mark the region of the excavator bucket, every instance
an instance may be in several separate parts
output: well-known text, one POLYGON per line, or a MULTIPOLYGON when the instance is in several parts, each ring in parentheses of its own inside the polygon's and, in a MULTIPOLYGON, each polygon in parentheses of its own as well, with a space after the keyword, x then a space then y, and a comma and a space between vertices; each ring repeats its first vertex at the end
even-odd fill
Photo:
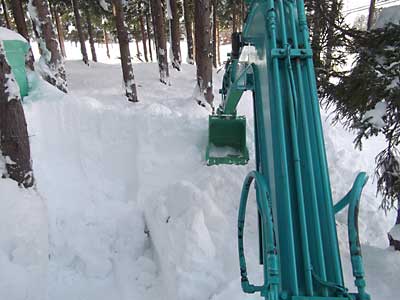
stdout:
POLYGON ((209 140, 206 155, 206 161, 209 166, 213 165, 228 164, 244 165, 248 163, 249 159, 249 153, 246 144, 246 118, 242 116, 238 117, 219 115, 211 115, 209 118, 209 140))

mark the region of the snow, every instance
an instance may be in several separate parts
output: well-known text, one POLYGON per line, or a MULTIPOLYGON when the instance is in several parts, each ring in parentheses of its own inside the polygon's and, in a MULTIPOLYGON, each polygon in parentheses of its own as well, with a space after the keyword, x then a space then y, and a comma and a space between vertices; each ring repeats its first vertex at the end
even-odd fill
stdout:
MULTIPOLYGON (((0 299, 114 300, 147 299, 185 300, 222 299, 241 300, 250 298, 241 292, 237 248, 237 213, 241 188, 245 175, 254 168, 254 159, 246 166, 205 166, 209 112, 194 101, 192 95, 196 80, 194 66, 182 64, 182 72, 171 71, 171 86, 160 84, 157 64, 135 64, 134 68, 140 103, 127 102, 121 84, 122 73, 118 60, 108 61, 103 48, 98 48, 100 61, 109 63, 93 63, 88 67, 82 63, 73 44, 66 44, 70 60, 66 64, 71 92, 67 96, 31 72, 29 79, 32 90, 24 104, 31 144, 34 170, 37 183, 36 189, 24 190, 8 179, 0 179, 0 299)), ((399 289, 396 275, 400 270, 400 254, 389 249, 386 235, 394 222, 393 212, 387 216, 378 209, 381 199, 375 195, 376 183, 372 179, 366 187, 361 204, 359 225, 366 266, 368 288, 374 300, 396 299, 399 289)), ((376 139, 366 142, 362 153, 353 149, 353 136, 340 126, 332 127, 328 113, 323 113, 323 119, 334 198, 337 202, 350 188, 357 172, 364 169, 372 178, 375 156, 385 145, 384 140, 376 139)), ((258 262, 257 212, 254 205, 249 207, 246 229, 246 251, 250 278, 258 284, 262 275, 258 262)), ((347 285, 352 286, 347 240, 347 215, 343 212, 336 217, 347 285)), ((254 156, 254 137, 251 94, 246 93, 238 112, 248 116, 248 142, 250 153, 254 156)), ((222 74, 215 75, 215 90, 221 85, 222 74)), ((118 47, 112 47, 112 58, 117 57, 118 47)))
POLYGON ((99 5, 101 6, 103 10, 108 11, 110 11, 110 7, 109 3, 106 2, 106 0, 97 0, 99 1, 99 5))
POLYGON ((381 101, 376 104, 374 109, 368 111, 364 114, 363 118, 363 122, 365 121, 369 123, 374 127, 377 129, 381 129, 385 126, 385 122, 383 119, 386 115, 387 104, 385 101, 381 101))
POLYGON ((6 159, 3 155, 0 149, 0 178, 7 177, 6 163, 6 159))
POLYGON ((394 6, 383 8, 379 13, 376 21, 375 28, 382 28, 391 23, 395 24, 400 25, 400 5, 396 6, 394 6))
POLYGON ((391 229, 389 233, 392 237, 394 239, 398 241, 400 241, 400 224, 395 225, 392 229, 391 229))
POLYGON ((0 41, 9 40, 14 40, 21 41, 27 43, 27 40, 21 35, 14 31, 8 29, 4 27, 0 27, 0 41))
MULTIPOLYGON (((8 74, 5 74, 6 83, 5 92, 8 93, 8 101, 15 100, 19 100, 21 99, 19 86, 16 81, 14 74, 12 72, 8 74)), ((4 49, 4 45, 2 40, 0 40, 0 55, 4 55, 5 59, 8 63, 6 54, 4 49)))
POLYGON ((0 235, 0 298, 14 300, 32 299, 39 300, 46 299, 47 270, 48 260, 48 224, 46 203, 36 190, 25 190, 18 187, 17 184, 9 179, 0 179, 0 214, 1 218, 0 235))
POLYGON ((211 144, 210 147, 210 156, 218 158, 219 157, 225 157, 233 155, 233 156, 237 156, 241 154, 240 150, 228 146, 222 147, 217 147, 213 144, 211 144))
POLYGON ((173 18, 171 7, 171 5, 170 0, 165 1, 167 2, 167 16, 168 20, 172 20, 173 18))
POLYGON ((18 83, 17 83, 13 73, 8 73, 10 74, 6 74, 5 77, 7 80, 7 86, 6 93, 8 93, 9 97, 9 101, 13 100, 14 99, 20 100, 21 98, 20 89, 18 83))

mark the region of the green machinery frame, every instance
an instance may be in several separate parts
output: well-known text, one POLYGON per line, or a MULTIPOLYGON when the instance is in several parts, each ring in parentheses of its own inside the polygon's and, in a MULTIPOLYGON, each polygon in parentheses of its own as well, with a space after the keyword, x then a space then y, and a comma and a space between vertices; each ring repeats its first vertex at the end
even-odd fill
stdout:
MULTIPOLYGON (((216 114, 210 117, 210 123, 225 122, 227 142, 238 129, 230 128, 231 123, 237 119, 236 108, 244 91, 253 91, 256 152, 256 170, 250 173, 245 180, 241 197, 238 222, 238 243, 242 288, 245 293, 259 292, 267 300, 366 300, 371 299, 365 290, 365 280, 357 222, 360 196, 367 179, 366 173, 359 173, 351 190, 337 205, 333 205, 313 62, 303 0, 247 0, 248 16, 242 32, 233 43, 238 45, 227 64, 222 91, 223 101, 216 114), (256 198, 259 215, 260 257, 264 272, 264 283, 260 286, 252 285, 248 279, 244 247, 244 228, 248 193, 254 180, 256 189, 256 198), (352 268, 357 292, 349 293, 344 284, 335 220, 335 213, 348 206, 348 230, 352 268), (246 59, 240 58, 245 52, 249 53, 246 59)), ((245 139, 241 138, 240 146, 245 155, 208 161, 209 164, 228 163, 247 164, 245 139)), ((224 145, 224 128, 217 135, 224 145)))

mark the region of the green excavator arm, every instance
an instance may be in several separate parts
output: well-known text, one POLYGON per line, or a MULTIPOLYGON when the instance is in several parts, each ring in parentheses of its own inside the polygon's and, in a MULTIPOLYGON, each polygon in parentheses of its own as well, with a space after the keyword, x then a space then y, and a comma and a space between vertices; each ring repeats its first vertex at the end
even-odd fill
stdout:
POLYGON ((242 287, 245 293, 259 293, 267 300, 370 300, 367 292, 357 222, 360 197, 367 178, 364 172, 358 176, 350 192, 335 207, 333 203, 319 105, 313 61, 305 12, 304 0, 248 0, 248 15, 241 34, 234 34, 232 54, 227 63, 221 92, 222 102, 215 114, 210 117, 209 140, 206 157, 208 164, 246 164, 249 158, 246 143, 246 119, 237 115, 237 106, 244 92, 251 91, 253 95, 254 115, 255 159, 256 170, 250 173, 245 180, 240 201, 238 223, 238 246, 242 287), (260 260, 263 265, 264 283, 256 287, 249 282, 244 251, 244 230, 248 195, 252 182, 255 182, 256 202, 259 214, 260 260), (348 206, 350 254, 357 292, 349 293, 344 282, 335 218, 335 213, 348 206), (231 151, 215 151, 224 147, 231 151))

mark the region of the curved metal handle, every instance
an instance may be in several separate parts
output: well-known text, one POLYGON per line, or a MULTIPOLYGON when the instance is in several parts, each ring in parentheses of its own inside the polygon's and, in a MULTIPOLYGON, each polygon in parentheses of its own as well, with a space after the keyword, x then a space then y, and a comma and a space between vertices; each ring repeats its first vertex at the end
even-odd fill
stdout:
POLYGON ((244 292, 249 293, 261 292, 264 295, 270 294, 269 299, 278 299, 279 291, 279 275, 278 258, 275 243, 272 214, 270 207, 268 187, 264 178, 261 174, 253 170, 246 178, 242 189, 238 220, 238 246, 242 288, 244 292), (244 232, 246 212, 248 196, 251 184, 255 180, 256 184, 256 194, 258 210, 261 217, 261 221, 263 236, 262 240, 263 246, 262 248, 264 252, 262 256, 266 258, 264 265, 264 285, 260 286, 251 285, 247 276, 247 268, 244 250, 244 232))
POLYGON ((352 188, 345 197, 334 206, 335 213, 339 212, 349 204, 348 217, 348 233, 352 267, 353 271, 353 275, 355 278, 355 284, 358 290, 357 300, 369 300, 370 296, 366 293, 365 288, 366 287, 365 274, 363 266, 363 262, 359 237, 358 221, 359 209, 359 205, 362 191, 368 179, 367 173, 362 172, 358 174, 352 188))

